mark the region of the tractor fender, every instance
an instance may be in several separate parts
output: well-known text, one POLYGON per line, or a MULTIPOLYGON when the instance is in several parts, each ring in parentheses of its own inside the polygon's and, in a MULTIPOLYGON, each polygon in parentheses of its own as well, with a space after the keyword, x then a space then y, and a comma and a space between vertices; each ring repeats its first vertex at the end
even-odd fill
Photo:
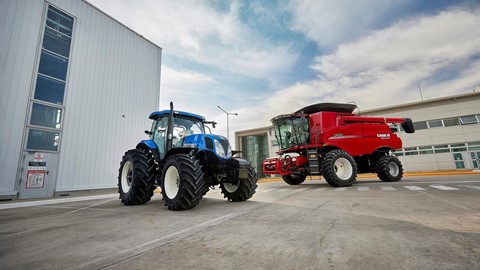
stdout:
POLYGON ((160 160, 160 155, 157 146, 153 140, 142 140, 141 142, 137 144, 136 149, 141 149, 150 150, 150 151, 154 156, 155 159, 158 163, 160 160))

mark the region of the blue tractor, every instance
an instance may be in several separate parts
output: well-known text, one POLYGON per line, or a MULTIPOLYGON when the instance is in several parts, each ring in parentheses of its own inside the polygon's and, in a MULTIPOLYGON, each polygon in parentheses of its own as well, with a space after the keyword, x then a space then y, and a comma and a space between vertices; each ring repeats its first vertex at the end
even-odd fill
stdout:
POLYGON ((239 152, 232 151, 228 140, 222 136, 206 133, 206 129, 211 130, 206 124, 210 124, 215 127, 215 122, 209 122, 202 116, 191 113, 174 110, 172 101, 169 110, 158 111, 151 113, 149 117, 153 122, 151 130, 146 132, 150 138, 137 144, 136 148, 127 151, 123 157, 120 166, 118 180, 118 191, 122 202, 126 205, 139 205, 150 201, 156 188, 160 187, 165 205, 170 210, 185 210, 195 207, 210 188, 219 184, 224 197, 233 202, 245 201, 252 197, 257 187, 257 179, 255 170, 251 163, 244 159, 232 156, 239 152))

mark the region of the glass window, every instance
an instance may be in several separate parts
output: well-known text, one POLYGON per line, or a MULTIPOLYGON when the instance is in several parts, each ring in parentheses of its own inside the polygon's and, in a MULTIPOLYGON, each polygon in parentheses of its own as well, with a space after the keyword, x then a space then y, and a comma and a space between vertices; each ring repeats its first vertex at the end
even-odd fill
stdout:
POLYGON ((35 125, 40 126, 60 129, 61 116, 62 110, 58 108, 53 107, 35 103, 33 103, 32 112, 30 122, 31 125, 35 125))
POLYGON ((54 54, 50 52, 43 50, 40 58, 39 73, 46 75, 65 81, 67 72, 68 64, 68 60, 60 56, 54 54))
POLYGON ((454 153, 453 155, 455 162, 457 170, 458 169, 464 169, 465 167, 463 159, 463 157, 462 153, 454 153))
POLYGON ((44 49, 54 52, 68 58, 69 55, 71 38, 54 30, 50 28, 46 27, 44 35, 43 46, 44 49))
POLYGON ((29 129, 28 138, 27 149, 35 150, 58 151, 59 139, 59 132, 44 131, 40 130, 33 129, 29 129))
POLYGON ((400 150, 398 150, 392 153, 396 156, 404 156, 403 152, 400 148, 400 150))
POLYGON ((443 127, 443 123, 442 120, 438 119, 439 120, 431 120, 427 121, 429 128, 443 127))
POLYGON ((434 153, 432 147, 433 146, 423 146, 419 147, 419 153, 422 154, 432 154, 434 153))
POLYGON ((422 121, 418 122, 414 122, 414 124, 413 122, 415 130, 419 130, 426 129, 428 128, 427 123, 426 121, 422 121))
POLYGON ((418 151, 416 147, 411 147, 409 148, 405 148, 405 156, 412 155, 418 155, 418 151))
POLYGON ((465 165, 463 161, 455 161, 456 168, 459 169, 465 169, 465 165))
POLYGON ((460 120, 462 124, 462 125, 473 124, 477 123, 478 121, 475 115, 471 115, 467 116, 462 116, 461 115, 460 120))
POLYGON ((65 84, 66 83, 55 79, 49 78, 43 75, 39 74, 37 80, 35 90, 34 99, 40 100, 48 102, 59 105, 63 104, 65 84))
POLYGON ((452 143, 451 148, 453 152, 458 152, 467 151, 465 144, 453 144, 452 143))
POLYGON ((460 125, 460 122, 458 117, 453 117, 455 118, 449 118, 443 119, 444 125, 446 127, 460 125))
POLYGON ((448 146, 449 145, 435 145, 434 148, 435 153, 445 153, 450 152, 450 150, 448 146))
POLYGON ((73 20, 73 18, 69 16, 55 8, 49 5, 49 9, 47 15, 47 23, 46 21, 47 26, 60 32, 69 36, 72 36, 73 20))

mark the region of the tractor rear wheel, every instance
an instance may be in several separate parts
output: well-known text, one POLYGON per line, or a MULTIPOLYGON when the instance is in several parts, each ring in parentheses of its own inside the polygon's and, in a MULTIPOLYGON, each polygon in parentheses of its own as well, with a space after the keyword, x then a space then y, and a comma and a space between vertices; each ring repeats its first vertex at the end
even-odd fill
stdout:
POLYGON ((256 190, 257 186, 256 182, 257 180, 255 169, 251 163, 249 163, 246 166, 247 171, 246 178, 239 178, 237 183, 223 183, 225 182, 220 183, 220 187, 225 198, 232 202, 245 201, 252 197, 256 190))
POLYGON ((290 185, 298 185, 302 183, 303 183, 306 178, 306 175, 301 174, 297 174, 293 173, 291 174, 282 176, 283 181, 290 185))
POLYGON ((400 181, 403 175, 403 167, 399 159, 395 156, 383 156, 378 158, 375 164, 375 170, 379 179, 385 182, 395 182, 400 181))
POLYGON ((133 149, 127 151, 123 157, 120 166, 118 180, 118 191, 121 201, 126 205, 136 205, 143 204, 149 201, 153 195, 155 180, 155 165, 153 156, 148 150, 133 149))
POLYGON ((330 185, 334 187, 347 187, 352 185, 356 180, 357 168, 354 159, 347 153, 342 150, 332 150, 325 155, 321 163, 322 169, 322 174, 330 185))
POLYGON ((178 154, 169 157, 164 166, 162 172, 161 186, 163 199, 169 210, 184 210, 192 208, 196 206, 202 198, 205 193, 205 183, 203 169, 199 161, 193 156, 182 154, 178 154))

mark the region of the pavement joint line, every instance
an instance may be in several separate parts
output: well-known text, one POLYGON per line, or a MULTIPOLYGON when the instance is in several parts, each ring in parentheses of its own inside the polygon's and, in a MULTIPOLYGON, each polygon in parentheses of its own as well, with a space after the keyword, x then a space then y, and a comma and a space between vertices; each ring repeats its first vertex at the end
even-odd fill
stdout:
POLYGON ((66 215, 71 214, 88 209, 92 208, 99 205, 109 202, 115 199, 116 198, 111 198, 111 199, 94 204, 86 207, 81 208, 64 213, 61 215, 66 215))

